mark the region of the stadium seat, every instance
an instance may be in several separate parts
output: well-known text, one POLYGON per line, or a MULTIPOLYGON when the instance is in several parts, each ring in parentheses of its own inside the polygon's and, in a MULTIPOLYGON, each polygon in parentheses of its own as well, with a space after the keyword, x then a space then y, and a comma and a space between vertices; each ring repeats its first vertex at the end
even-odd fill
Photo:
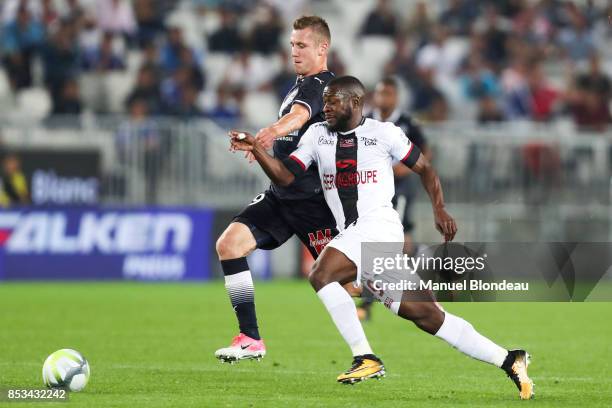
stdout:
POLYGON ((230 55, 222 53, 212 53, 206 56, 205 66, 207 78, 207 87, 212 90, 216 89, 219 84, 222 80, 225 73, 233 58, 230 55))
POLYGON ((126 98, 133 86, 134 78, 133 76, 125 73, 117 72, 106 74, 104 79, 106 83, 106 87, 109 91, 108 99, 110 112, 117 113, 125 112, 124 103, 126 98))
POLYGON ((42 88, 28 88, 20 91, 17 95, 17 115, 26 117, 30 120, 38 121, 46 117, 51 110, 51 100, 47 91, 42 88))
POLYGON ((243 103, 243 112, 245 121, 257 128, 265 127, 275 121, 278 116, 278 108, 279 104, 276 97, 272 93, 266 92, 252 92, 247 94, 243 103))
POLYGON ((391 59, 394 53, 395 47, 393 40, 387 37, 379 36, 369 36, 363 38, 360 45, 354 48, 355 53, 353 58, 349 60, 348 68, 350 73, 358 77, 366 87, 371 87, 375 85, 377 81, 381 78, 385 64, 391 59))

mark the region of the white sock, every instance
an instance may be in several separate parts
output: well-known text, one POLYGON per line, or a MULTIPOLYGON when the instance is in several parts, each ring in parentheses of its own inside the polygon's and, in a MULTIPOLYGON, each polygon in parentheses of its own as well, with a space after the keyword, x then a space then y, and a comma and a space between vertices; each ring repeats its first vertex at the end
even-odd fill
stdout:
POLYGON ((444 340, 460 351, 476 359, 501 367, 507 355, 507 350, 492 342, 492 341, 478 333, 470 323, 463 319, 445 311, 445 318, 443 324, 435 335, 444 340))
POLYGON ((254 302, 254 287, 252 277, 250 271, 246 270, 232 275, 225 275, 225 286, 230 298, 233 307, 242 303, 254 302))
POLYGON ((353 356, 368 354, 373 354, 361 324, 357 315, 356 307, 353 300, 348 293, 338 282, 333 282, 320 289, 317 294, 325 306, 332 318, 338 330, 351 349, 353 356))

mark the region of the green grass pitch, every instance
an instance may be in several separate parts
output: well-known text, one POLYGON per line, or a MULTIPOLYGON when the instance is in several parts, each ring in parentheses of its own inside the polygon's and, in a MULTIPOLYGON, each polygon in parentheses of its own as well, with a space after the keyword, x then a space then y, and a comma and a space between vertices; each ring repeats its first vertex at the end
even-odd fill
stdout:
MULTIPOLYGON (((212 356, 216 348, 226 345, 236 332, 235 318, 221 282, 205 284, 81 283, 0 283, 0 388, 42 387, 41 368, 47 355, 59 348, 73 348, 82 352, 91 364, 91 381, 84 392, 71 395, 67 406, 98 407, 341 407, 400 406, 413 407, 521 407, 612 406, 612 324, 612 303, 466 303, 444 304, 448 310, 467 319, 481 332, 507 348, 526 347, 533 357, 530 373, 536 384, 536 400, 520 401, 515 387, 499 369, 464 356, 438 339, 428 335, 376 305, 374 319, 364 325, 371 344, 387 366, 387 378, 349 386, 337 384, 334 378, 351 364, 351 355, 312 289, 304 281, 278 281, 256 283, 256 296, 260 327, 268 348, 268 355, 261 363, 246 361, 235 365, 221 364, 212 356)), ((4 402, 0 405, 12 407, 45 407, 50 403, 17 404, 4 402)))

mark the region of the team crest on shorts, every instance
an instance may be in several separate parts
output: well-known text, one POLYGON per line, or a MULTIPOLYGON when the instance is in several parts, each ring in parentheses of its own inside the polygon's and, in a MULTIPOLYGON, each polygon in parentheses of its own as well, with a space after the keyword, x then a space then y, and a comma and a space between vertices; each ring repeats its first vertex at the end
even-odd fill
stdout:
POLYGON ((331 229, 327 229, 323 230, 318 230, 313 233, 308 233, 309 241, 309 245, 314 248, 317 254, 320 254, 326 245, 333 239, 331 229))

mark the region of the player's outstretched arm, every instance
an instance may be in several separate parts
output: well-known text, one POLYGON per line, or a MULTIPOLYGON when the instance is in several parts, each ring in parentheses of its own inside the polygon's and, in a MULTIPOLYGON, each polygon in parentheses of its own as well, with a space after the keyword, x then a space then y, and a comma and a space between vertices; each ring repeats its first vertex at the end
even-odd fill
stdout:
POLYGON ((457 226, 455 221, 451 215, 446 212, 441 184, 438 175, 430 162, 423 154, 419 154, 417 161, 411 168, 420 176, 422 183, 430 198, 433 209, 436 228, 440 233, 444 235, 445 241, 452 241, 457 231, 457 226))
POLYGON ((252 135, 246 132, 230 131, 229 133, 231 146, 231 150, 236 151, 242 151, 251 152, 271 181, 280 186, 288 186, 294 181, 295 177, 293 173, 289 171, 282 161, 275 158, 268 154, 264 146, 252 135))
POLYGON ((309 110, 304 106, 300 104, 294 104, 291 108, 290 112, 283 116, 275 123, 267 127, 260 130, 255 137, 260 144, 266 149, 270 149, 275 139, 279 137, 283 137, 293 132, 302 128, 310 118, 309 110))

